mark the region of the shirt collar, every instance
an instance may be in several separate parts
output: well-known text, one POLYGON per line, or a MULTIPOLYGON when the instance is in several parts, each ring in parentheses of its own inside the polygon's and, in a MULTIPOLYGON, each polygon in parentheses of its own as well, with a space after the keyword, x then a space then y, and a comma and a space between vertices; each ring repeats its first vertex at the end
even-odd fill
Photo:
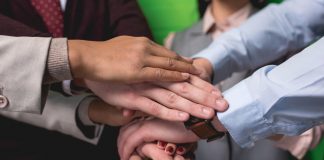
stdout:
POLYGON ((243 22, 249 17, 253 10, 253 7, 250 3, 246 5, 239 10, 234 13, 225 20, 224 22, 216 24, 215 20, 213 16, 211 7, 210 6, 207 8, 203 18, 203 32, 206 34, 211 32, 215 30, 216 28, 216 27, 221 29, 226 30, 227 28, 236 27, 240 25, 243 22))

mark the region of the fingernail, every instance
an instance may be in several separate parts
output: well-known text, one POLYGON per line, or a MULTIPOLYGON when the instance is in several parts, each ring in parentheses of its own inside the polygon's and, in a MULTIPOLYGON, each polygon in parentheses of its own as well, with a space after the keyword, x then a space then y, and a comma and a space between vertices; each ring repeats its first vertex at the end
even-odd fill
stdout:
POLYGON ((171 154, 175 153, 174 152, 174 148, 171 146, 170 146, 166 148, 166 151, 170 153, 171 154))
POLYGON ((190 74, 188 73, 181 73, 184 78, 189 78, 190 74))
POLYGON ((217 108, 214 108, 218 111, 222 111, 221 112, 226 110, 228 108, 227 103, 224 99, 220 99, 216 100, 217 107, 216 105, 217 108))
POLYGON ((203 109, 202 107, 202 111, 205 115, 209 115, 213 113, 211 112, 213 112, 211 108, 205 107, 203 109))
POLYGON ((180 118, 185 119, 189 117, 188 113, 180 112, 179 113, 179 117, 182 117, 180 118))
POLYGON ((222 99, 217 99, 216 101, 217 105, 225 105, 225 101, 222 99))
POLYGON ((166 147, 167 143, 163 141, 158 141, 158 145, 163 148, 166 147))
POLYGON ((183 154, 185 150, 184 147, 180 146, 181 147, 178 147, 176 151, 178 155, 179 154, 183 154))

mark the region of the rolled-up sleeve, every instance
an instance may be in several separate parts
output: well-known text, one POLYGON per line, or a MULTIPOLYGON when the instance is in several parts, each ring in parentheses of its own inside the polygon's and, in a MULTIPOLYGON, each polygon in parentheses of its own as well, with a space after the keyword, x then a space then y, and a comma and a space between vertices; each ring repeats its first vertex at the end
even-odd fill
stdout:
POLYGON ((279 5, 274 4, 270 5, 258 13, 251 17, 248 21, 238 28, 230 31, 224 34, 216 40, 206 49, 194 56, 208 59, 213 66, 214 72, 214 82, 216 83, 228 77, 234 72, 250 69, 255 69, 280 58, 289 52, 295 52, 305 47, 316 40, 319 35, 323 35, 324 31, 324 0, 288 0, 279 5))
POLYGON ((229 110, 223 113, 218 113, 218 116, 223 125, 227 128, 230 134, 237 143, 243 147, 248 147, 253 146, 254 142, 274 134, 298 135, 315 126, 324 123, 324 45, 324 37, 317 42, 304 50, 279 66, 267 66, 260 69, 251 76, 246 79, 224 93, 224 97, 230 104, 229 110))

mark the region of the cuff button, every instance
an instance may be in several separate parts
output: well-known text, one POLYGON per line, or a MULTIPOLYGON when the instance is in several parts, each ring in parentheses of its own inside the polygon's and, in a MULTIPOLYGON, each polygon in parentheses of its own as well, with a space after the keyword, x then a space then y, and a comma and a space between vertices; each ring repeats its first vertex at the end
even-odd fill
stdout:
POLYGON ((7 107, 8 103, 8 100, 5 96, 1 95, 0 96, 0 109, 2 109, 6 107, 7 107))

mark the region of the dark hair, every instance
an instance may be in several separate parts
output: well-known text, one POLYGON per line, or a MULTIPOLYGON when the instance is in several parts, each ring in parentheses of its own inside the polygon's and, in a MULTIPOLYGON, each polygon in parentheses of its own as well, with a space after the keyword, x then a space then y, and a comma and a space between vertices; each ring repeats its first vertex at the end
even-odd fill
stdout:
POLYGON ((255 7, 260 9, 264 7, 268 4, 268 1, 266 0, 250 0, 252 5, 255 6, 255 7))

